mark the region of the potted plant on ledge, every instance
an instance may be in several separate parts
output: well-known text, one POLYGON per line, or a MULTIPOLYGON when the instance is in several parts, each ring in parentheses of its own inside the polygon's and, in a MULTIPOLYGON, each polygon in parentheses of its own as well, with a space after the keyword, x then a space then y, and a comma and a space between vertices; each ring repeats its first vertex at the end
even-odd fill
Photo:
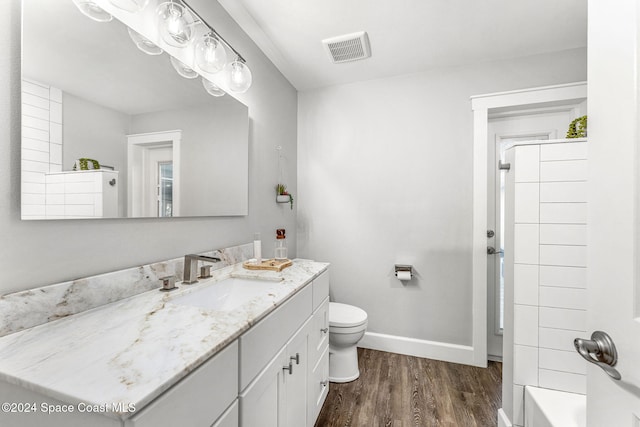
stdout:
POLYGON ((276 195, 277 193, 276 199, 277 203, 290 203, 290 206, 292 210, 293 208, 293 197, 287 190, 286 185, 282 184, 277 184, 276 187, 276 195))

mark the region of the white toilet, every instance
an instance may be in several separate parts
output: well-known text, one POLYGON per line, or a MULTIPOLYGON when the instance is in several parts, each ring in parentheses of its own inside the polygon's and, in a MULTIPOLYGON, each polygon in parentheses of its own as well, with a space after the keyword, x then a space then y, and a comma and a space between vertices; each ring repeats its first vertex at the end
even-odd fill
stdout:
POLYGON ((367 325, 367 313, 363 310, 357 307, 345 304, 330 302, 329 305, 329 381, 334 382, 341 383, 353 381, 359 377, 358 361, 357 354, 357 344, 364 335, 367 325))

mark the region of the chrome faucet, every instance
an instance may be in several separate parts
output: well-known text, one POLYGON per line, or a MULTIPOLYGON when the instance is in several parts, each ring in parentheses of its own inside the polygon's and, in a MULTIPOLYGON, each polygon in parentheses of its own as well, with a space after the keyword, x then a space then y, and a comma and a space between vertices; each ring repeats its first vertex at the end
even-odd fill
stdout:
POLYGON ((198 282, 197 277, 197 265, 199 260, 212 263, 216 263, 221 261, 221 259, 216 257, 212 257, 194 254, 185 255, 184 261, 183 278, 182 284, 192 284, 198 282))

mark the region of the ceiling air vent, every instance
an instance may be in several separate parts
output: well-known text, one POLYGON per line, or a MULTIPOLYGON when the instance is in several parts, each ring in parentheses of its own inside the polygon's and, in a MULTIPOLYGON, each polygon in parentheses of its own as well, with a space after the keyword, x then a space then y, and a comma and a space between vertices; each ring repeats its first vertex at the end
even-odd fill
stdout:
POLYGON ((367 33, 363 31, 355 33, 340 36, 322 40, 322 42, 334 63, 339 63, 364 59, 371 56, 369 41, 367 33))

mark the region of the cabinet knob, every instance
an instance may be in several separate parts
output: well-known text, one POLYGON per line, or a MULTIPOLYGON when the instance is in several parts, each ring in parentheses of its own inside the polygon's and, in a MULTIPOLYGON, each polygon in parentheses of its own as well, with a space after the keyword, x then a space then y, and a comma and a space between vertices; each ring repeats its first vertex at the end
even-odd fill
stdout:
POLYGON ((297 366, 298 365, 300 364, 300 357, 299 353, 295 353, 297 354, 295 356, 291 356, 290 359, 291 361, 295 360, 297 366))
POLYGON ((326 334, 329 330, 328 326, 327 328, 324 328, 320 329, 322 333, 325 333, 326 334))
MULTIPOLYGON (((292 375, 293 371, 293 365, 291 360, 288 365, 288 366, 283 367, 283 370, 287 371, 288 370, 290 375, 292 375)), ((292 357, 291 359, 293 359, 292 357)))

